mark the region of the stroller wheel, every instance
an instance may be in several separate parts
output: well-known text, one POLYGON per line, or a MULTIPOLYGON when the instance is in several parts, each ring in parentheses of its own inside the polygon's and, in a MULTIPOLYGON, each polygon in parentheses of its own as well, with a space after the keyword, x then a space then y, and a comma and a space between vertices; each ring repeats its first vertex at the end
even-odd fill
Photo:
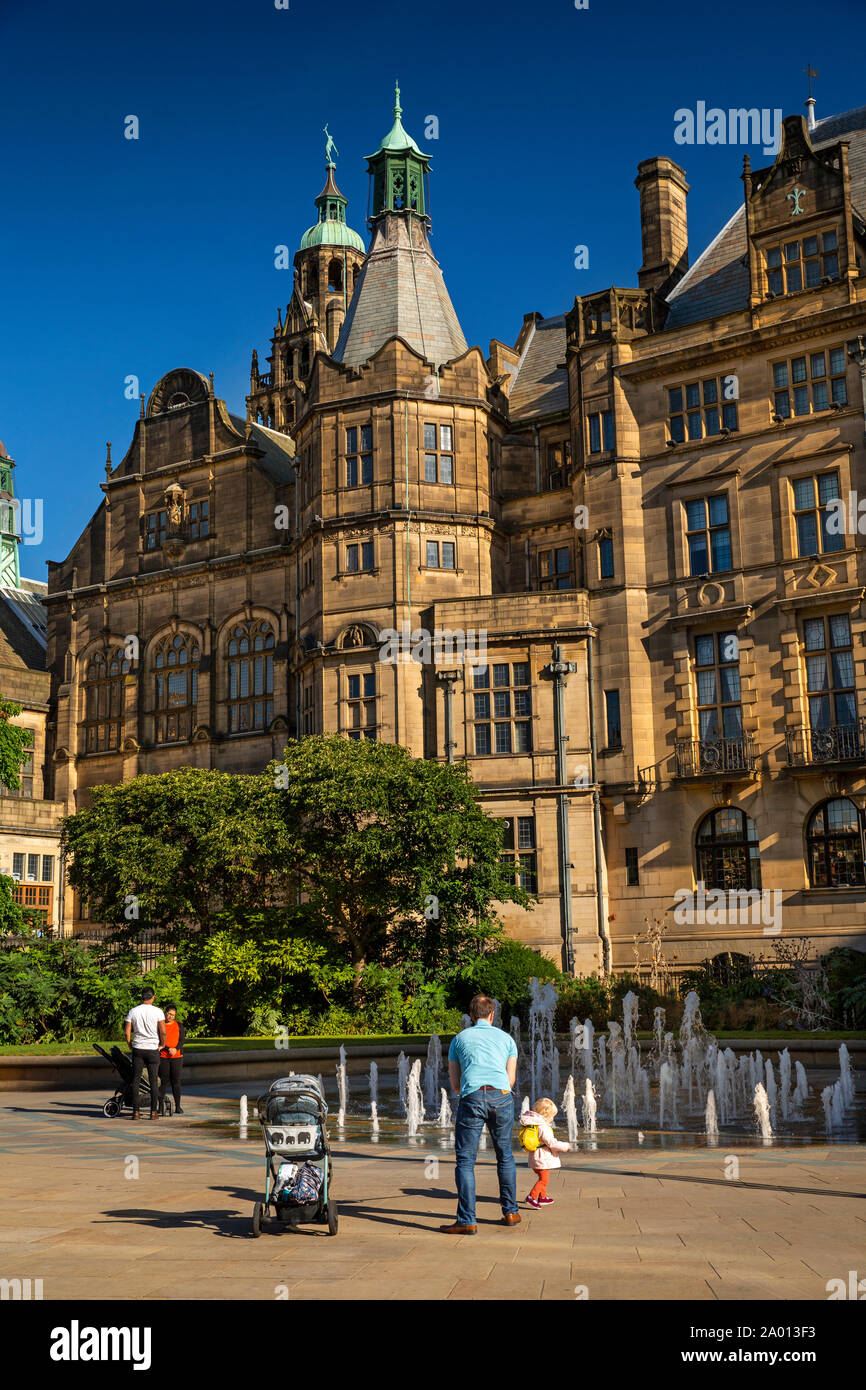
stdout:
POLYGON ((252 1219, 252 1233, 255 1238, 261 1235, 263 1220, 263 1203, 257 1202, 254 1207, 252 1219))
POLYGON ((121 1104, 113 1098, 105 1102, 103 1109, 103 1114, 108 1118, 115 1118, 120 1114, 121 1108, 121 1104))
POLYGON ((337 1234, 338 1230, 338 1208, 336 1203, 333 1199, 329 1199, 327 1207, 327 1217, 329 1233, 332 1236, 337 1234))

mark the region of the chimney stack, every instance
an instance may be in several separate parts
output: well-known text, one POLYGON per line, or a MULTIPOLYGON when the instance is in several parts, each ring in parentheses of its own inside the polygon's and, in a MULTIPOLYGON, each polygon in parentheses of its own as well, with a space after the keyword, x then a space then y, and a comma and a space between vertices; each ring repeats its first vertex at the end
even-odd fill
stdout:
POLYGON ((643 263, 638 273, 638 284, 643 289, 651 289, 662 295, 668 293, 688 269, 688 248, 686 198, 689 189, 683 169, 669 158, 662 156, 642 161, 638 166, 638 176, 634 183, 639 191, 643 263))

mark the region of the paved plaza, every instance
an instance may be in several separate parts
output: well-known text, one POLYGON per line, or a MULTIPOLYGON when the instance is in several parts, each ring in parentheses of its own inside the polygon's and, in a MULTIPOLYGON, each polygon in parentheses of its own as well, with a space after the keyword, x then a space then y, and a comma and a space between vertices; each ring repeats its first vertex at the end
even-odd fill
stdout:
MULTIPOLYGON (((99 1111, 105 1093, 4 1095, 0 1101, 0 1278, 42 1279, 43 1299, 303 1299, 589 1299, 825 1300, 827 1280, 866 1270, 866 1147, 853 1145, 764 1148, 722 1142, 717 1148, 658 1149, 651 1146, 570 1154, 550 1181, 556 1205, 540 1212, 522 1206, 523 1224, 511 1229, 500 1226, 493 1150, 478 1155, 478 1235, 454 1238, 439 1234, 438 1225, 454 1217, 453 1151, 354 1143, 334 1146, 334 1192, 340 1207, 340 1231, 334 1239, 321 1226, 250 1237, 251 1204, 261 1196, 264 1165, 261 1143, 239 1139, 236 1127, 201 1124, 216 1113, 216 1098, 192 1090, 183 1102, 187 1115, 156 1121, 106 1120, 99 1111), (731 1180, 731 1155, 739 1158, 739 1181, 731 1180)), ((522 1200, 531 1185, 518 1156, 518 1194, 522 1200)))

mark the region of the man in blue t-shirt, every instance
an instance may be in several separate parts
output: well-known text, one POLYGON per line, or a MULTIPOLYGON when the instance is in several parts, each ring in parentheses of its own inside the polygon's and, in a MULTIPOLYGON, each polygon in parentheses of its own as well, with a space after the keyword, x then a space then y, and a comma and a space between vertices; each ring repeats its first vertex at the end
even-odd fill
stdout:
POLYGON ((516 1079, 517 1049, 513 1037, 493 1025, 495 1001, 484 995, 477 995, 471 1000, 470 1011, 473 1025, 454 1036, 449 1049, 449 1074, 452 1087, 460 1096, 455 1128, 456 1170, 458 1205, 456 1223, 439 1227, 445 1234, 476 1234, 476 1193, 474 1167, 481 1133, 486 1123, 495 1149, 503 1224, 513 1226, 521 1222, 516 1203, 516 1172, 512 1146, 514 1111, 512 1091, 516 1079))

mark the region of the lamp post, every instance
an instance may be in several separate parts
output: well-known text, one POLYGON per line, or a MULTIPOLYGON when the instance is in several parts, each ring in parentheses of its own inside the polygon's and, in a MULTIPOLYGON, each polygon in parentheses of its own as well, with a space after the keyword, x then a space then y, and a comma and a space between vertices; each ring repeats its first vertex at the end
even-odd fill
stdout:
POLYGON ((447 764, 453 764, 456 741, 454 737, 453 716, 453 694, 456 683, 461 674, 456 670, 436 671, 436 680, 442 686, 444 697, 445 725, 445 747, 447 764))
MULTIPOLYGON (((558 844, 561 892, 560 897, 562 930, 565 948, 566 970, 573 974, 574 961, 569 820, 568 793, 561 789, 557 796, 558 844)), ((556 748, 556 781, 559 788, 564 790, 567 780, 567 737, 565 725, 564 688, 567 676, 578 672, 577 663, 562 661, 562 648, 558 644, 553 647, 553 660, 543 670, 552 679, 554 691, 554 725, 556 748)))

